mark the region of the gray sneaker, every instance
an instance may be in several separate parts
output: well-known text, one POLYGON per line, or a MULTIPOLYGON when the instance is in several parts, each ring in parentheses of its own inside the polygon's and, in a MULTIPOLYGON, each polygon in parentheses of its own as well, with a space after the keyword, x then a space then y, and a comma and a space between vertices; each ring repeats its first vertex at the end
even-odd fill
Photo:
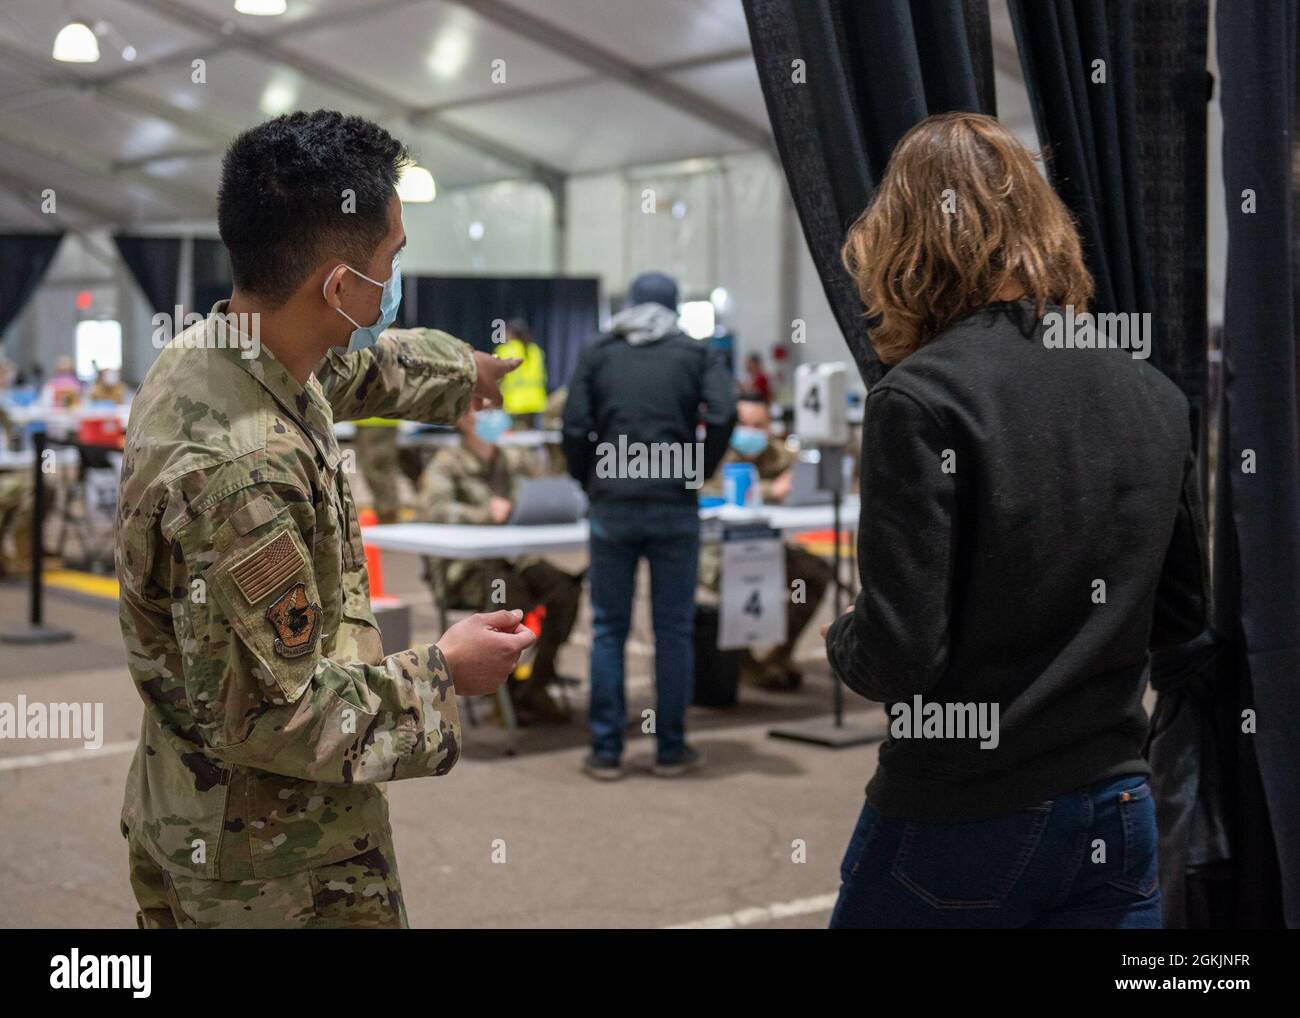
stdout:
POLYGON ((603 756, 592 753, 587 756, 583 763, 583 770, 588 776, 598 780, 608 781, 617 780, 625 775, 620 761, 616 758, 603 756))
POLYGON ((651 771, 656 777, 676 777, 681 776, 702 766, 704 762, 704 756, 694 748, 688 746, 670 757, 658 757, 651 771))

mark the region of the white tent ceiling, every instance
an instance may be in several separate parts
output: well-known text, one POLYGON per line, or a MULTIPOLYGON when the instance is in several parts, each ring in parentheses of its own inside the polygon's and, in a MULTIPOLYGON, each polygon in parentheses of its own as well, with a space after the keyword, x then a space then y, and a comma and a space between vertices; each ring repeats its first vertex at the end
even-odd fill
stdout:
POLYGON ((0 7, 0 229, 39 229, 50 221, 39 213, 41 191, 54 188, 64 226, 211 218, 222 150, 234 133, 285 109, 335 108, 376 118, 404 140, 444 190, 504 179, 532 178, 553 185, 568 175, 639 164, 764 148, 770 134, 739 0, 291 0, 283 17, 239 15, 230 0, 6 0, 0 7), (101 59, 92 65, 55 62, 50 53, 58 29, 73 18, 112 26, 100 39, 101 59), (192 81, 193 61, 203 60, 206 82, 192 81), (136 53, 130 62, 120 54, 128 44, 136 53))
MULTIPOLYGON (((258 17, 236 13, 233 0, 1 0, 0 5, 0 229, 37 230, 51 226, 39 210, 42 191, 55 189, 61 228, 203 221, 213 218, 221 151, 236 132, 289 109, 335 108, 376 118, 406 142, 443 191, 506 179, 532 179, 553 187, 570 175, 771 147, 770 134, 740 0, 289 0, 284 16, 258 17), (74 17, 100 27, 101 60, 93 64, 56 63, 50 54, 57 31, 74 17), (204 82, 193 81, 194 61, 203 61, 204 82)), ((995 53, 1002 119, 1030 145, 1034 138, 1004 0, 991 0, 995 53)))

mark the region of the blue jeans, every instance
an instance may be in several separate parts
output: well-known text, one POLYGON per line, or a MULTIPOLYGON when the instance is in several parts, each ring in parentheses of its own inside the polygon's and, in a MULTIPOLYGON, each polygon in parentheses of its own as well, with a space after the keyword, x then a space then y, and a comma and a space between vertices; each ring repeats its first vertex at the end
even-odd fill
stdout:
POLYGON ((1157 865, 1157 828, 1151 791, 1143 777, 1130 775, 1104 780, 1030 808, 990 820, 962 823, 932 823, 882 817, 869 805, 865 805, 841 866, 842 883, 830 928, 1161 928, 1157 865))
POLYGON ((685 749, 685 713, 692 695, 694 671, 694 608, 698 563, 699 531, 698 511, 694 502, 670 503, 609 501, 593 504, 590 513, 590 585, 593 614, 593 637, 590 669, 592 750, 596 755, 612 759, 621 758, 626 720, 624 648, 631 621, 637 563, 643 557, 649 560, 655 655, 657 759, 669 763, 685 749))

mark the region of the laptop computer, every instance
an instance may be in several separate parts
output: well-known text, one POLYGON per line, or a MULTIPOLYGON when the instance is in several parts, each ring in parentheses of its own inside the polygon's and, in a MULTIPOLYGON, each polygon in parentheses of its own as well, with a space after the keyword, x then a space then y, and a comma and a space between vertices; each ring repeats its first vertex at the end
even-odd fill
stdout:
MULTIPOLYGON (((833 492, 819 487, 819 464, 816 460, 800 458, 793 465, 793 472, 790 492, 781 504, 790 507, 807 506, 829 504, 833 498, 833 492)), ((844 456, 844 491, 846 495, 852 492, 852 457, 844 456)))
POLYGON ((576 481, 570 477, 558 476, 525 480, 519 489, 508 524, 525 526, 570 523, 580 520, 586 515, 587 507, 586 495, 576 481))

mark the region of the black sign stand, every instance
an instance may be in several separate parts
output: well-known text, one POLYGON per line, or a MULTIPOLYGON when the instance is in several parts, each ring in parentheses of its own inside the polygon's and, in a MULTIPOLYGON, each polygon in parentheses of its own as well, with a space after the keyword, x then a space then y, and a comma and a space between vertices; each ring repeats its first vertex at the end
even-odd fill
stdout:
MULTIPOLYGON (((768 736, 837 749, 860 745, 883 739, 886 733, 883 722, 875 727, 868 727, 846 724, 844 720, 844 696, 841 679, 832 671, 833 707, 831 715, 782 725, 769 730, 768 736)), ((843 495, 844 451, 838 447, 822 447, 820 451, 819 488, 832 491, 834 541, 833 548, 835 604, 837 618, 845 612, 846 602, 842 573, 841 514, 843 495)))
POLYGON ((71 640, 75 634, 68 630, 45 625, 43 621, 43 560, 44 554, 43 531, 46 509, 43 463, 46 445, 45 431, 41 428, 32 432, 34 459, 33 464, 34 498, 31 540, 29 622, 27 626, 0 632, 0 642, 27 645, 58 643, 71 640))

